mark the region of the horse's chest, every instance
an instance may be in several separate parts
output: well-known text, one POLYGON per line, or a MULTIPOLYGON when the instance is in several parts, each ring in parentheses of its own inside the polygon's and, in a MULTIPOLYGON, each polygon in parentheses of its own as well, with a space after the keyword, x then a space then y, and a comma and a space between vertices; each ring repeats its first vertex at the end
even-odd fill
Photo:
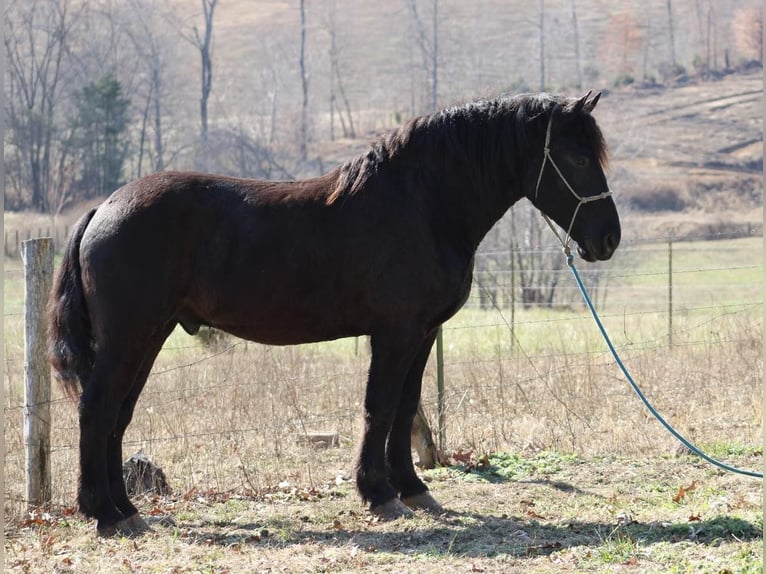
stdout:
POLYGON ((459 264, 454 263, 443 276, 439 278, 435 286, 436 295, 428 303, 438 309, 438 323, 444 322, 460 310, 467 300, 470 294, 472 284, 473 260, 459 264), (438 301, 438 305, 434 304, 438 301))

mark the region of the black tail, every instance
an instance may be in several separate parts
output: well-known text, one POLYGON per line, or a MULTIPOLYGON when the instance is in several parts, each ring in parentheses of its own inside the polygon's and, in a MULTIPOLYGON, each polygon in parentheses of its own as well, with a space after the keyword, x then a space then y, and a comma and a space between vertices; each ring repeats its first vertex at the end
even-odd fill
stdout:
POLYGON ((93 345, 90 320, 84 296, 79 258, 81 241, 85 231, 96 210, 93 209, 78 220, 68 241, 61 265, 56 274, 48 305, 49 358, 59 380, 67 394, 74 398, 78 397, 93 367, 95 354, 93 345))

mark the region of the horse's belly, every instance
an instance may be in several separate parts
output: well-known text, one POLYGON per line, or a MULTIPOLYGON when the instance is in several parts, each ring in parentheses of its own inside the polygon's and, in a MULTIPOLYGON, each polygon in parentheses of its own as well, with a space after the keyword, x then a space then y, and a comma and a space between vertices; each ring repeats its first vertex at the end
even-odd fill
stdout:
POLYGON ((322 341, 363 334, 364 327, 359 315, 339 299, 328 296, 327 289, 315 285, 315 289, 302 289, 277 282, 268 289, 252 286, 248 289, 240 282, 239 288, 219 290, 214 295, 210 292, 194 301, 179 315, 179 322, 193 325, 197 323, 211 326, 244 339, 266 344, 285 345, 322 341))
POLYGON ((278 320, 254 317, 252 321, 211 321, 211 326, 241 338, 260 343, 274 345, 289 345, 324 341, 362 334, 362 329, 354 329, 336 322, 327 322, 320 324, 314 321, 301 320, 295 317, 284 317, 278 320))

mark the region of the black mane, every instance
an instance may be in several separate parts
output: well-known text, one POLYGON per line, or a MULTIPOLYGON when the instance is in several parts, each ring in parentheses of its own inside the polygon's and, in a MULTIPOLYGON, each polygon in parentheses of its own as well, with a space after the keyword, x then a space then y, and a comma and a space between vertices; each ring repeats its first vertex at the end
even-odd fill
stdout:
MULTIPOLYGON (((414 118, 372 143, 369 151, 339 166, 337 184, 328 201, 332 203, 340 197, 356 194, 387 163, 393 161, 417 164, 420 169, 440 171, 459 161, 480 167, 480 175, 487 176, 497 165, 507 165, 513 170, 514 158, 529 156, 524 152, 529 144, 530 128, 545 130, 547 119, 554 110, 574 117, 573 106, 576 100, 545 93, 501 97, 496 99, 480 100, 444 109, 433 114, 414 118)), ((607 161, 607 151, 603 135, 589 113, 580 110, 577 115, 582 122, 583 132, 603 167, 607 161)))

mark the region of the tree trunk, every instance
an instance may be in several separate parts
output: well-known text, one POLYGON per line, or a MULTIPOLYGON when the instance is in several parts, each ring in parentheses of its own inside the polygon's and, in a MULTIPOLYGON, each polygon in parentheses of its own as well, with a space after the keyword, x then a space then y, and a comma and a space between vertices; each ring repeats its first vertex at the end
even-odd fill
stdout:
POLYGON ((431 66, 432 84, 431 111, 437 111, 438 99, 438 0, 433 0, 432 45, 432 61, 431 66))
POLYGON ((575 68, 577 77, 577 88, 582 90, 582 74, 580 52, 580 48, 579 31, 578 27, 575 0, 571 0, 572 22, 574 37, 575 68))
POLYGON ((301 33, 300 46, 300 58, 299 62, 300 70, 302 94, 301 120, 300 133, 299 152, 301 161, 307 161, 307 123, 308 101, 308 81, 305 63, 306 31, 305 4, 305 0, 300 0, 301 33))
POLYGON ((672 69, 673 69, 673 74, 675 74, 676 66, 675 43, 674 36, 674 24, 672 8, 672 0, 667 0, 668 25, 669 27, 670 52, 672 69))
POLYGON ((200 110, 200 151, 197 162, 200 170, 204 172, 209 170, 208 151, 208 102, 212 87, 212 80, 213 74, 211 52, 214 13, 218 0, 201 0, 205 24, 204 36, 201 38, 196 26, 194 30, 196 45, 200 53, 201 61, 201 87, 200 110))
POLYGON ((545 91, 545 72, 544 35, 544 0, 539 0, 539 48, 540 70, 540 91, 545 91))

